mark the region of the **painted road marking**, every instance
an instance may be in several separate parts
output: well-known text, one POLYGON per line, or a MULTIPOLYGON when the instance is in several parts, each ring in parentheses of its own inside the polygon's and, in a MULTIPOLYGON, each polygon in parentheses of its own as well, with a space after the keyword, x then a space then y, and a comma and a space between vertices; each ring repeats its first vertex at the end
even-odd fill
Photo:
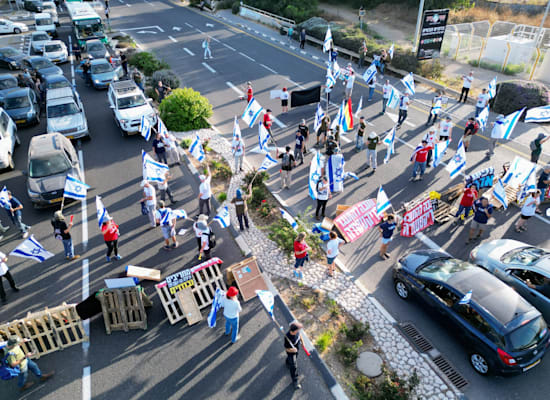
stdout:
POLYGON ((273 37, 270 37, 271 40, 275 42, 277 41, 277 39, 273 37))
POLYGON ((301 50, 300 53, 304 55, 308 54, 307 53, 306 51, 301 50))
POLYGON ((262 34, 263 37, 267 37, 268 35, 264 33, 262 33, 262 34))
POLYGON ((245 54, 241 52, 238 53, 240 54, 244 57, 254 62, 255 62, 255 59, 252 58, 245 54))
POLYGON ((311 57, 316 60, 320 60, 318 59, 320 58, 314 55, 311 57))
POLYGON ((351 143, 352 141, 352 140, 348 138, 348 137, 343 134, 341 136, 340 134, 340 139, 347 143, 351 143))
POLYGON ((178 41, 173 37, 169 35, 168 37, 172 42, 177 43, 178 41))
POLYGON ((183 50, 189 54, 189 55, 194 56, 195 54, 193 52, 186 48, 183 48, 183 50))
POLYGON ((282 129, 286 128, 288 126, 282 122, 275 117, 273 117, 273 122, 274 122, 282 129))
POLYGON ((196 27, 196 31, 197 31, 202 34, 204 34, 204 32, 197 28, 196 27))
POLYGON ((216 72, 212 67, 207 64, 207 63, 204 62, 201 64, 211 72, 213 73, 217 73, 216 72))
POLYGON ((128 28, 123 28, 119 30, 124 31, 130 31, 139 30, 154 29, 158 29, 160 33, 165 31, 159 26, 144 26, 146 27, 128 28))
POLYGON ((192 28, 193 28, 193 25, 190 24, 186 22, 184 24, 189 27, 192 28))
POLYGON ((284 78, 296 86, 302 89, 305 89, 305 87, 294 81, 288 78, 284 78))
POLYGON ((225 47, 233 51, 236 51, 236 49, 224 43, 222 43, 225 47))
MULTIPOLYGON (((87 258, 82 261, 82 301, 86 300, 89 296, 89 262, 87 258)), ((85 332, 88 337, 90 337, 89 324, 89 319, 83 320, 83 327, 85 332)), ((82 343, 82 348, 84 352, 85 356, 87 356, 88 350, 90 345, 89 340, 82 343)))
POLYGON ((238 88, 230 82, 228 81, 227 80, 226 85, 236 92, 239 96, 244 97, 244 93, 238 88))
POLYGON ((276 71, 269 67, 263 64, 260 64, 262 67, 275 74, 279 74, 276 71))
POLYGON ((296 47, 295 47, 291 45, 289 46, 291 50, 296 50, 296 47))
POLYGON ((210 36, 211 40, 215 41, 216 42, 220 43, 220 40, 219 40, 214 37, 210 36))
POLYGON ((259 31, 258 30, 254 30, 255 33, 258 34, 259 34, 259 31))
POLYGON ((90 366, 88 366, 83 368, 82 387, 82 400, 87 400, 91 399, 91 375, 90 366))

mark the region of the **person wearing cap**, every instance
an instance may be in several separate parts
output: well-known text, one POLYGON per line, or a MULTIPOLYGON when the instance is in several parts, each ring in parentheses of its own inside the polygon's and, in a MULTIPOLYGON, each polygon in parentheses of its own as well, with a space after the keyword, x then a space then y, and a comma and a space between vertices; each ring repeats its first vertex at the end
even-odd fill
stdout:
POLYGON ((197 217, 197 222, 196 220, 193 224, 193 228, 195 235, 197 243, 198 248, 197 249, 200 255, 202 244, 202 236, 203 228, 205 229, 207 225, 208 216, 201 214, 197 217), (198 224, 201 223, 200 225, 198 224))
POLYGON ((377 146, 381 144, 380 138, 375 132, 371 132, 367 139, 367 148, 366 152, 367 158, 366 170, 370 167, 373 169, 372 173, 375 173, 377 166, 377 154, 376 150, 377 146))
POLYGON ((156 227, 155 215, 156 207, 156 189, 146 180, 141 181, 141 186, 143 189, 143 194, 142 199, 139 201, 144 204, 148 212, 147 214, 151 225, 151 229, 156 227))
POLYGON ((413 167, 412 176, 410 180, 413 181, 422 180, 425 172, 427 162, 428 154, 433 149, 426 139, 423 139, 421 145, 416 148, 411 157, 411 163, 414 163, 413 167))
POLYGON ((235 172, 242 172, 244 168, 242 168, 245 150, 245 146, 244 143, 239 135, 238 135, 234 137, 232 145, 232 153, 234 157, 234 160, 235 172))
POLYGON ((468 244, 475 240, 480 238, 484 231, 487 225, 488 221, 491 217, 493 212, 494 206, 490 203, 486 197, 482 197, 476 200, 473 205, 474 215, 470 227, 469 236, 466 242, 468 244), (478 232, 477 236, 474 236, 477 230, 478 232))
POLYGON ((210 170, 208 165, 206 165, 207 175, 202 174, 199 176, 200 182, 198 200, 199 198, 199 214, 204 214, 208 216, 210 215, 210 199, 212 195, 210 181, 211 183, 211 175, 210 170), (203 213, 203 208, 207 209, 205 213, 203 213))
POLYGON ((542 144, 547 141, 550 137, 543 134, 544 133, 539 133, 536 139, 535 139, 530 143, 531 155, 531 162, 536 163, 538 163, 539 158, 542 152, 542 144))
MULTIPOLYGON (((539 200, 539 204, 542 204, 544 202, 546 194, 550 185, 550 164, 548 164, 542 169, 541 173, 537 182, 537 188, 541 192, 539 200)), ((538 206, 535 213, 542 214, 542 212, 538 206)))
POLYGON ((232 343, 236 343, 240 337, 238 334, 239 330, 239 314, 242 310, 241 306, 237 298, 239 293, 238 289, 231 285, 227 291, 224 297, 222 298, 221 305, 224 309, 224 313, 223 314, 226 321, 225 326, 225 335, 227 336, 231 334, 231 339, 232 343))
POLYGON ((108 216, 102 223, 101 229, 107 249, 106 260, 107 262, 111 261, 111 255, 114 251, 115 259, 120 261, 121 257, 118 252, 119 226, 113 221, 112 217, 108 216))
POLYGON ((13 278, 6 263, 7 263, 8 259, 7 255, 0 251, 0 298, 3 304, 7 303, 6 293, 5 293, 2 280, 6 278, 10 286, 14 292, 18 292, 20 289, 17 287, 13 278))
POLYGON ((197 224, 197 228, 201 230, 201 246, 199 250, 199 257, 198 255, 199 261, 204 254, 205 261, 211 258, 210 251, 211 253, 210 244, 210 236, 212 232, 208 225, 206 221, 198 221, 197 224))
POLYGON ((288 104, 289 94, 286 87, 283 87, 280 97, 281 101, 282 113, 284 113, 288 112, 288 104))
POLYGON ((408 107, 410 103, 409 96, 409 92, 407 91, 400 97, 399 110, 399 114, 397 124, 397 128, 399 129, 406 119, 407 117, 408 111, 408 107))
POLYGON ((69 224, 66 223, 66 220, 61 210, 54 212, 54 216, 52 220, 51 219, 51 224, 54 229, 54 234, 55 238, 62 241, 64 249, 65 256, 67 260, 73 260, 78 259, 81 255, 74 255, 74 249, 72 239, 70 232, 73 225, 73 221, 69 221, 69 224))
POLYGON ((515 232, 520 233, 527 230, 525 226, 528 219, 535 215, 536 210, 540 204, 540 200, 539 198, 541 193, 539 189, 530 189, 528 192, 528 196, 526 197, 520 213, 520 217, 515 225, 515 232))
MULTIPOLYGON (((37 364, 29 358, 34 354, 31 353, 25 354, 20 345, 21 339, 17 336, 10 336, 4 349, 4 355, 6 358, 7 363, 11 368, 19 367, 20 373, 18 376, 18 385, 20 391, 24 391, 32 386, 35 382, 27 382, 29 370, 42 381, 45 381, 53 376, 54 372, 43 374, 37 364)), ((26 339, 23 341, 26 342, 30 340, 26 339)))
POLYGON ((298 380, 299 376, 297 370, 297 359, 302 342, 300 331, 303 327, 303 325, 296 321, 291 323, 289 327, 289 331, 285 335, 284 342, 284 346, 287 356, 286 361, 286 365, 290 372, 290 374, 295 390, 301 389, 301 385, 298 380))
POLYGON ((247 201, 251 196, 251 191, 253 187, 249 186, 248 194, 243 195, 240 188, 236 190, 236 196, 230 202, 235 205, 236 213, 239 223, 240 227, 240 231, 244 231, 243 221, 248 231, 249 225, 247 213, 247 201))
POLYGON ((282 161, 281 170, 281 179, 282 189, 286 188, 289 189, 291 182, 292 178, 291 171, 292 173, 292 168, 296 166, 295 158, 290 152, 291 149, 290 146, 286 146, 284 154, 279 154, 278 148, 276 154, 278 159, 279 157, 282 161))
POLYGON ((163 200, 159 200, 159 208, 155 214, 156 224, 161 226, 162 231, 165 244, 163 248, 166 250, 170 250, 172 248, 176 248, 178 245, 176 238, 176 217, 171 208, 165 207, 165 204, 163 200), (170 247, 170 239, 172 239, 172 244, 170 247))

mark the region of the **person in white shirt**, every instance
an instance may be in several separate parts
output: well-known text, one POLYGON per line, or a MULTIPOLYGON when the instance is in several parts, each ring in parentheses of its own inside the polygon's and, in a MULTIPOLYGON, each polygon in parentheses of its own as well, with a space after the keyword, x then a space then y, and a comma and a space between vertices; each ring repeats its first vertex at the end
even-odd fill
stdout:
POLYGON ((181 165, 180 154, 178 148, 177 138, 173 135, 171 134, 167 134, 165 138, 165 140, 167 147, 166 149, 169 155, 169 158, 176 164, 181 165))
POLYGON ((444 141, 448 140, 451 135, 452 129, 452 124, 451 117, 449 116, 448 115, 445 119, 440 121, 439 128, 439 139, 440 141, 444 141))
POLYGON ((349 76, 348 76, 346 81, 345 96, 346 99, 350 98, 352 94, 353 87, 355 79, 355 75, 354 71, 350 71, 349 76))
POLYGON ((155 214, 156 223, 161 226, 162 231, 165 243, 164 249, 167 250, 178 247, 178 243, 176 239, 176 217, 173 212, 171 208, 165 207, 165 204, 163 200, 159 200, 159 208, 155 214), (172 244, 170 248, 170 239, 172 239, 172 244))
POLYGON ((407 90, 404 95, 402 95, 400 99, 399 110, 399 115, 398 119, 397 128, 400 128, 404 121, 405 121, 407 117, 409 102, 410 104, 409 97, 409 93, 407 90))
POLYGON ((461 102, 463 97, 464 97, 464 103, 466 103, 469 91, 471 87, 474 78, 473 77, 473 71, 470 71, 468 75, 463 75, 462 77, 463 81, 463 85, 460 97, 458 101, 459 102, 461 102))
POLYGON ((199 214, 203 214, 210 216, 210 199, 212 194, 211 192, 211 188, 210 184, 211 180, 211 174, 209 168, 207 164, 207 175, 201 174, 199 177, 201 183, 199 187, 199 193, 198 197, 199 201, 199 214), (203 208, 206 208, 206 212, 203 213, 203 208))
POLYGON ((168 182, 171 177, 171 176, 168 170, 164 175, 163 179, 157 186, 160 193, 160 199, 165 202, 166 196, 167 194, 169 198, 172 205, 176 202, 176 201, 170 188, 168 182))
POLYGON ((433 126, 424 136, 422 140, 427 142, 429 147, 431 148, 428 153, 427 158, 427 162, 426 166, 431 167, 432 158, 433 154, 433 149, 437 141, 437 137, 436 130, 433 126))
POLYGON ((431 108, 429 112, 429 116, 425 126, 429 126, 430 124, 431 123, 435 124, 437 120, 439 114, 441 110, 442 104, 442 95, 440 91, 437 91, 434 96, 432 100, 431 108), (436 105, 438 105, 439 102, 439 110, 435 109, 436 105), (431 121, 433 117, 433 122, 431 122, 431 121))
POLYGON ((284 113, 288 112, 288 106, 289 92, 288 92, 286 87, 283 87, 282 91, 280 96, 282 109, 282 113, 284 113))
POLYGON ((3 304, 7 303, 6 293, 5 293, 3 285, 2 278, 6 278, 11 287, 14 292, 18 292, 20 289, 16 285, 7 265, 8 258, 5 253, 0 252, 0 298, 3 304))
POLYGON ((196 222, 194 222, 193 227, 194 232, 197 243, 199 255, 202 247, 202 235, 203 229, 199 228, 198 223, 203 223, 205 227, 208 219, 207 215, 201 214, 198 217, 196 222))
POLYGON ((203 42, 202 45, 202 46, 204 50, 204 59, 206 60, 208 58, 212 59, 213 58, 211 53, 210 46, 210 37, 206 37, 203 42))
POLYGON ((369 82, 368 87, 369 85, 369 92, 368 101, 372 101, 372 98, 374 94, 377 80, 376 77, 377 76, 373 76, 369 82))
POLYGON ((327 243, 327 254, 328 272, 327 272, 330 277, 334 277, 334 261, 339 253, 339 248, 344 241, 337 236, 336 232, 332 231, 328 234, 330 239, 327 243))
POLYGON ((240 338, 238 334, 239 330, 239 314, 242 310, 241 306, 237 298, 239 293, 238 289, 231 285, 227 291, 221 301, 221 306, 225 309, 223 314, 226 321, 225 328, 225 334, 227 337, 231 333, 231 339, 232 343, 236 343, 240 338))
POLYGON ((515 225, 515 231, 520 234, 522 231, 526 231, 525 225, 528 219, 535 215, 536 210, 540 203, 540 198, 541 193, 540 189, 531 189, 528 194, 521 209, 520 218, 515 225))
POLYGON ((156 193, 155 188, 146 180, 142 180, 141 186, 143 189, 143 196, 140 202, 145 204, 145 208, 146 208, 148 212, 147 214, 152 228, 156 227, 155 215, 156 207, 156 193))
POLYGON ((245 147, 244 143, 239 136, 236 136, 233 141, 232 148, 232 152, 234 157, 235 167, 235 172, 242 172, 243 170, 242 166, 244 157, 245 147))
POLYGON ((200 247, 198 259, 201 260, 204 254, 205 260, 211 259, 210 258, 211 249, 210 244, 210 235, 213 234, 211 228, 207 225, 206 221, 197 221, 197 228, 201 230, 201 247, 200 247))
POLYGON ((477 99, 475 117, 477 118, 481 112, 487 105, 490 98, 486 88, 483 88, 477 99))
POLYGON ((389 99, 392 87, 388 79, 385 83, 383 86, 383 95, 382 110, 382 114, 385 114, 387 103, 389 99))

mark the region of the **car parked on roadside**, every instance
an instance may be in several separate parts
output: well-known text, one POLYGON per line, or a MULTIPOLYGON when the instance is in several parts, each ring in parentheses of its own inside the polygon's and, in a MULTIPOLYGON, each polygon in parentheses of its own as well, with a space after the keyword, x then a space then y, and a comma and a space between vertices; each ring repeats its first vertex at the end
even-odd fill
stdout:
POLYGON ((6 169, 13 170, 15 167, 13 156, 15 147, 19 145, 20 141, 17 132, 17 128, 15 124, 8 114, 0 107, 0 169, 6 169))
MULTIPOLYGON (((90 70, 92 84, 95 89, 103 89, 108 88, 112 81, 118 81, 123 75, 122 66, 115 68, 104 58, 102 59, 94 59, 90 61, 91 65, 90 70)), ((83 73, 81 65, 77 71, 80 76, 84 78, 83 73)))
POLYGON ((63 199, 65 183, 68 174, 79 180, 84 181, 81 171, 76 150, 69 139, 59 133, 49 133, 32 137, 29 145, 28 156, 28 169, 24 172, 27 176, 27 192, 34 206, 39 207, 49 206, 59 204, 63 199))
POLYGON ((23 5, 24 9, 28 11, 39 13, 43 11, 42 1, 40 0, 24 0, 23 5))
POLYGON ((109 58, 110 54, 105 45, 99 40, 95 39, 86 42, 86 51, 88 55, 93 59, 109 58))
POLYGON ((49 75, 63 75, 63 71, 58 66, 54 65, 51 61, 46 58, 42 56, 30 56, 23 59, 21 65, 29 71, 35 74, 39 77, 41 81, 45 80, 45 77, 49 75))
POLYGON ((49 60, 54 63, 63 63, 68 61, 68 51, 66 46, 64 42, 60 40, 54 40, 45 43, 43 49, 43 56, 49 60))
POLYGON ((550 334, 542 314, 509 286, 482 268, 461 260, 455 259, 442 252, 433 250, 420 250, 411 252, 400 258, 395 267, 393 273, 395 290, 399 297, 407 300, 414 294, 423 300, 435 311, 434 316, 450 324, 450 330, 464 341, 470 363, 476 372, 482 375, 494 374, 503 375, 522 373, 538 365, 546 353, 550 342, 550 334))
POLYGON ((21 61, 25 56, 22 52, 12 47, 2 47, 0 50, 0 67, 6 68, 12 70, 16 69, 20 69, 21 61))
POLYGON ((47 133, 59 132, 69 139, 75 139, 89 136, 87 121, 83 106, 78 93, 69 88, 61 88, 57 89, 51 89, 47 91, 46 105, 47 123, 47 133))
POLYGON ((42 54, 44 44, 47 42, 51 41, 53 39, 45 32, 40 31, 36 31, 31 33, 31 39, 30 43, 31 49, 31 53, 38 54, 42 54))
POLYGON ((0 74, 0 103, 5 95, 14 89, 18 88, 18 82, 16 77, 10 74, 0 74))
POLYGON ((2 106, 4 109, 17 125, 18 126, 38 125, 40 121, 40 107, 36 93, 31 89, 27 87, 21 88, 14 89, 4 95, 2 102, 2 106))
POLYGON ((18 22, 11 21, 6 19, 0 18, 0 34, 18 34, 24 32, 28 32, 29 30, 28 26, 26 24, 18 22))
POLYGON ((142 116, 146 116, 153 126, 157 123, 157 119, 156 114, 149 101, 133 80, 124 80, 113 82, 109 88, 108 95, 109 106, 113 112, 115 120, 123 136, 125 136, 138 133, 142 116))

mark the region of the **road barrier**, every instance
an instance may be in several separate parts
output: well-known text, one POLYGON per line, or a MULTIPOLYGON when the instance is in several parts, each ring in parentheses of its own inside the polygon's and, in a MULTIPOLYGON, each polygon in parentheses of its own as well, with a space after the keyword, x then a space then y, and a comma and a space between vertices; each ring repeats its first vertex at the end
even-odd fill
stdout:
POLYGON ((126 331, 136 329, 147 330, 147 318, 144 305, 151 306, 152 304, 139 285, 134 287, 130 287, 111 289, 105 289, 100 291, 97 296, 101 304, 105 325, 106 333, 110 335, 112 331, 126 331))

